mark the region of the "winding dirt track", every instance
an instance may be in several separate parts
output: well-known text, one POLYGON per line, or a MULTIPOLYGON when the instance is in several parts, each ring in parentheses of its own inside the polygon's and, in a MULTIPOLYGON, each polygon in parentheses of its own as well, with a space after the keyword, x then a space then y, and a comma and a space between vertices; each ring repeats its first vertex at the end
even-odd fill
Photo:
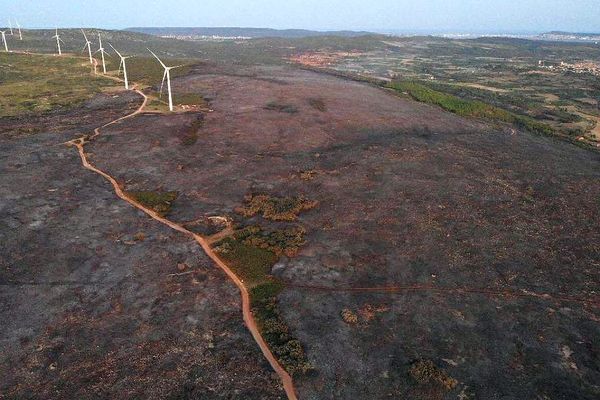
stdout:
POLYGON ((280 378, 287 396, 291 400, 297 400, 293 383, 291 376, 287 373, 274 356, 260 333, 251 311, 249 292, 243 283, 233 272, 216 254, 212 249, 208 240, 202 236, 195 233, 174 222, 167 219, 126 195, 115 179, 110 175, 91 164, 86 155, 84 148, 86 143, 101 134, 101 129, 143 113, 148 101, 148 97, 134 86, 133 90, 143 97, 143 101, 139 108, 132 113, 114 120, 94 130, 94 135, 86 138, 86 136, 64 143, 77 148, 83 165, 87 169, 100 175, 111 183, 117 196, 148 215, 155 220, 175 230, 191 237, 199 244, 207 255, 219 266, 236 285, 241 293, 243 318, 245 323, 261 350, 263 354, 280 378))
MULTIPOLYGON (((123 190, 112 176, 91 164, 84 150, 85 144, 101 134, 102 129, 145 112, 149 98, 134 85, 133 90, 143 98, 142 104, 132 113, 114 120, 95 129, 93 135, 83 137, 63 143, 77 148, 83 167, 103 177, 111 183, 117 196, 148 215, 153 219, 179 232, 191 237, 201 246, 204 251, 227 275, 236 285, 241 293, 243 318, 246 325, 266 358, 281 380, 288 399, 297 400, 292 379, 279 363, 262 337, 251 312, 249 292, 245 285, 211 248, 214 237, 205 238, 162 216, 133 199, 127 196, 123 190)), ((487 289, 461 288, 442 288, 431 285, 397 286, 383 287, 333 287, 302 285, 296 285, 286 282, 286 286, 299 289, 336 292, 381 292, 386 293, 420 291, 451 293, 463 293, 482 294, 492 296, 519 297, 532 297, 549 300, 573 302, 578 302, 598 307, 600 302, 597 298, 587 299, 562 295, 539 294, 526 291, 498 291, 487 289)), ((120 78, 112 76, 100 75, 107 78, 122 82, 120 78)), ((94 58, 93 74, 99 63, 94 58)), ((215 236, 220 238, 220 233, 215 236)))

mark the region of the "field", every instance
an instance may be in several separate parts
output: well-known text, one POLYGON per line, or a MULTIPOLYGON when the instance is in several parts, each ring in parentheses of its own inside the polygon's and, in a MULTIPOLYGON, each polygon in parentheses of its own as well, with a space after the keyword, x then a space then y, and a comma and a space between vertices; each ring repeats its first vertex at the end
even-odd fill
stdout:
POLYGON ((472 40, 452 40, 429 37, 417 38, 388 38, 377 48, 338 55, 332 58, 328 49, 295 54, 289 59, 300 64, 365 77, 369 77, 387 81, 399 80, 415 82, 430 89, 468 101, 484 103, 551 127, 554 135, 596 146, 600 141, 595 130, 599 113, 600 90, 598 73, 582 72, 561 67, 561 62, 571 65, 588 62, 597 64, 600 48, 592 44, 581 44, 487 38, 472 40))
POLYGON ((104 90, 115 85, 113 81, 100 77, 94 77, 90 75, 91 68, 89 62, 82 58, 50 58, 42 56, 9 55, 3 52, 0 56, 0 107, 0 117, 38 114, 63 108, 71 108, 82 104, 104 90))
MULTIPOLYGON (((389 38, 372 36, 356 38, 259 39, 242 43, 197 43, 148 38, 162 55, 172 48, 169 65, 186 64, 173 77, 173 92, 183 100, 172 114, 155 98, 163 71, 142 53, 131 61, 131 77, 150 98, 150 105, 134 117, 111 124, 90 140, 95 128, 135 111, 143 100, 136 92, 87 85, 95 78, 81 66, 81 80, 63 94, 73 100, 38 113, 23 109, 0 119, 0 221, 0 304, 1 325, 0 398, 125 398, 285 399, 281 384, 243 323, 238 290, 208 256, 214 251, 249 291, 252 316, 274 356, 292 377, 298 399, 378 399, 597 398, 600 367, 598 363, 600 255, 600 156, 587 132, 583 141, 565 128, 586 122, 575 117, 576 98, 597 96, 587 76, 556 75, 540 89, 540 102, 563 102, 568 109, 551 120, 532 114, 531 86, 519 86, 529 73, 515 73, 504 84, 467 74, 464 66, 450 66, 495 53, 499 59, 545 57, 594 57, 594 50, 576 45, 542 45, 415 38, 386 43, 389 38), (124 193, 173 223, 205 237, 211 248, 205 252, 190 238, 124 203, 105 179, 82 167, 77 150, 63 143, 87 135, 85 159, 115 180, 124 193), (329 53, 331 65, 311 65, 293 55, 329 53), (448 57, 431 79, 418 70, 438 57, 448 57), (559 93, 553 80, 569 78, 583 89, 575 94, 574 83, 559 93), (397 60, 421 53, 415 64, 397 60), (393 74, 385 72, 389 62, 399 68, 393 74)), ((7 55, 20 71, 32 67, 27 55, 7 55)), ((117 31, 111 35, 136 39, 142 48, 144 35, 117 31)), ((576 110, 596 116, 590 100, 576 110)), ((42 83, 48 76, 36 71, 34 76, 42 83)))

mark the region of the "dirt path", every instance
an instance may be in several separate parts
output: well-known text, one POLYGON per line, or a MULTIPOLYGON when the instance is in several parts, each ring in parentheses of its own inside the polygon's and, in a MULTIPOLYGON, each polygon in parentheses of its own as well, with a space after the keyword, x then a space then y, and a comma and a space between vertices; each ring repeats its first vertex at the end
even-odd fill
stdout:
POLYGON ((287 373, 274 356, 269 347, 261 335, 251 312, 249 292, 244 284, 233 272, 217 255, 212 249, 208 240, 202 236, 195 233, 174 222, 167 219, 126 195, 115 179, 106 172, 101 170, 90 163, 84 149, 85 144, 99 135, 104 128, 143 113, 149 98, 134 85, 133 90, 143 97, 143 101, 139 108, 132 113, 114 120, 94 130, 94 134, 89 137, 83 137, 66 142, 65 144, 76 147, 80 156, 83 166, 87 169, 100 175, 112 184, 116 195, 136 208, 142 211, 155 220, 175 230, 191 237, 199 244, 207 255, 221 268, 240 290, 242 298, 242 309, 244 322, 259 346, 263 354, 280 378, 287 396, 291 400, 297 400, 293 383, 291 376, 287 373))

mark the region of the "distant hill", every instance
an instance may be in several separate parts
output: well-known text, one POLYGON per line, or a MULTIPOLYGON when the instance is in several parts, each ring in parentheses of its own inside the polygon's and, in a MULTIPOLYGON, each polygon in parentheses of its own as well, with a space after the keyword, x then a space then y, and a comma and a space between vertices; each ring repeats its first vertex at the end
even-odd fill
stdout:
POLYGON ((371 32, 359 31, 315 31, 299 29, 291 29, 281 30, 265 28, 246 28, 226 27, 208 28, 198 27, 194 28, 188 27, 163 27, 159 28, 145 27, 132 27, 125 30, 139 33, 143 33, 158 36, 198 38, 215 36, 232 38, 236 37, 253 38, 300 38, 324 36, 353 37, 368 35, 372 34, 371 32))

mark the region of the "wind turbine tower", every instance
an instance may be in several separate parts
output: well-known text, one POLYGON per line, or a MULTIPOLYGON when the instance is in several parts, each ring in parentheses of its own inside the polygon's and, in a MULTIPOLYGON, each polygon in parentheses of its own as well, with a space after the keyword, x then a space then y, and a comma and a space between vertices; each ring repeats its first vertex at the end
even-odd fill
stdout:
POLYGON ((6 31, 0 31, 1 37, 2 35, 2 40, 4 44, 5 51, 8 53, 9 52, 7 44, 6 35, 6 31))
POLYGON ((62 55, 61 45, 62 39, 60 39, 60 37, 58 33, 58 29, 56 27, 56 35, 51 38, 56 38, 58 53, 59 56, 62 55))
POLYGON ((10 36, 11 35, 15 34, 13 32, 12 23, 11 25, 11 21, 12 20, 8 19, 8 23, 10 32, 10 36))
POLYGON ((149 49, 148 50, 159 62, 164 68, 164 72, 160 90, 160 95, 162 95, 162 91, 164 84, 166 78, 167 82, 168 95, 169 105, 169 110, 172 112, 174 109, 173 105, 171 85, 170 78, 170 70, 176 68, 182 67, 183 65, 168 67, 158 58, 158 56, 149 49))
POLYGON ((120 62, 118 74, 120 73, 121 67, 122 65, 123 69, 125 87, 127 89, 129 89, 128 79, 126 65, 126 59, 131 58, 131 56, 126 57, 122 55, 109 43, 109 45, 115 52, 119 57, 121 60, 120 62))
POLYGON ((100 52, 101 54, 102 63, 103 69, 103 73, 106 74, 107 70, 106 72, 105 55, 106 54, 107 54, 104 48, 103 47, 101 38, 100 33, 98 33, 99 45, 99 49, 95 52, 100 52))
POLYGON ((88 39, 83 29, 80 31, 83 33, 85 40, 85 45, 83 49, 84 52, 87 47, 89 58, 90 64, 94 65, 93 64, 93 61, 91 49, 91 43, 88 39))
POLYGON ((23 40, 22 34, 21 27, 18 21, 15 18, 15 22, 18 30, 19 36, 19 40, 23 40))

